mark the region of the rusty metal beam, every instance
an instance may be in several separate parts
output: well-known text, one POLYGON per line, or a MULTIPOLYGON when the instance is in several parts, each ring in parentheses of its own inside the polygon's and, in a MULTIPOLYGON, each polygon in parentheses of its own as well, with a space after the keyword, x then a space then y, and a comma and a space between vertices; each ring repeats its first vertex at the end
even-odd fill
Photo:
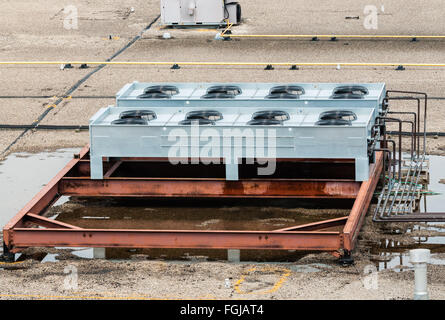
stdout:
POLYGON ((112 166, 111 167, 111 168, 107 170, 108 171, 104 174, 104 178, 108 178, 111 177, 111 176, 119 167, 122 163, 122 161, 118 161, 112 166))
POLYGON ((134 178, 111 178, 100 180, 93 180, 86 178, 77 178, 67 177, 60 180, 59 189, 61 194, 73 196, 103 196, 126 197, 239 197, 248 198, 252 197, 273 198, 321 198, 354 199, 360 190, 360 183, 348 181, 295 181, 282 179, 270 180, 260 180, 228 181, 224 179, 198 179, 134 178))
POLYGON ((130 230, 78 229, 39 229, 15 228, 12 244, 14 250, 22 248, 38 246, 47 247, 65 246, 84 247, 156 248, 183 248, 228 249, 232 248, 239 249, 269 249, 292 250, 311 250, 334 251, 341 247, 341 238, 339 232, 285 232, 263 231, 228 231, 224 230, 208 231, 158 230, 130 230))
MULTIPOLYGON (((25 215, 31 212, 39 214, 48 207, 56 201, 60 197, 60 193, 58 188, 60 179, 61 179, 77 164, 79 160, 78 158, 74 158, 36 195, 33 199, 8 222, 4 228, 4 241, 6 242, 8 239, 8 234, 11 229, 15 227, 22 226, 22 220, 25 215)), ((86 155, 89 151, 89 147, 88 145, 82 149, 79 155, 79 159, 86 155)))
POLYGON ((69 224, 55 220, 49 219, 45 217, 30 213, 29 213, 24 216, 24 221, 29 221, 40 226, 42 226, 48 228, 59 228, 78 229, 82 229, 78 227, 70 224, 69 224))
POLYGON ((348 217, 341 217, 339 218, 332 219, 321 221, 319 221, 307 224, 289 227, 275 230, 273 230, 277 232, 296 231, 307 231, 318 230, 333 227, 345 225, 346 221, 347 221, 348 217))
MULTIPOLYGON (((89 163, 87 146, 32 199, 4 228, 4 240, 10 250, 17 251, 23 248, 35 246, 54 247, 52 246, 167 248, 262 249, 307 250, 335 251, 343 248, 350 250, 353 246, 370 202, 382 168, 383 154, 379 152, 376 158, 376 163, 371 167, 370 180, 363 183, 348 180, 312 179, 252 179, 236 181, 228 181, 224 179, 206 178, 193 179, 185 178, 106 178, 102 180, 94 180, 76 175, 85 172, 89 163), (235 231, 219 230, 215 231, 189 230, 135 230, 85 229, 39 216, 61 195, 91 196, 178 197, 225 197, 260 198, 325 198, 356 199, 350 216, 323 221, 271 231, 235 231), (343 232, 313 231, 345 224, 343 232), (32 222, 49 229, 33 228, 24 228, 27 222, 32 222)), ((109 162, 107 168, 109 177, 119 167, 120 163, 109 162)))
POLYGON ((360 190, 357 196, 347 221, 343 230, 344 236, 344 246, 346 250, 350 251, 354 249, 355 243, 371 201, 383 168, 383 152, 376 152, 375 163, 370 166, 370 172, 369 179, 361 184, 360 190))

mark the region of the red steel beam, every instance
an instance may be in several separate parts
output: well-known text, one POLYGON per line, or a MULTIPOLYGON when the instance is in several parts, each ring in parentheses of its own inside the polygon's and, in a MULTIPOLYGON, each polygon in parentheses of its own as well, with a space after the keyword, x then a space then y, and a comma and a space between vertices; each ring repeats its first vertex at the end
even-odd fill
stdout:
POLYGON ((362 225, 373 196, 383 168, 383 152, 376 152, 376 156, 375 163, 370 166, 370 172, 369 179, 361 184, 361 187, 350 213, 347 221, 343 230, 344 238, 344 248, 349 251, 353 250, 354 248, 357 237, 362 225))
POLYGON ((111 177, 111 176, 119 167, 122 163, 122 161, 117 161, 111 168, 107 170, 108 171, 104 174, 104 178, 108 178, 111 177))
POLYGON ((237 197, 247 198, 251 197, 272 198, 284 197, 289 198, 324 198, 355 199, 360 189, 360 183, 349 181, 304 181, 280 179, 270 180, 260 180, 228 181, 221 179, 145 178, 111 178, 100 180, 92 180, 88 178, 77 178, 67 177, 60 180, 59 189, 61 194, 73 196, 154 197, 237 197))
POLYGON ((67 173, 77 165, 88 152, 88 146, 82 150, 78 158, 74 159, 4 227, 4 240, 10 249, 17 251, 21 248, 40 246, 118 247, 159 248, 270 249, 335 251, 342 248, 352 249, 370 202, 382 168, 383 156, 381 152, 376 155, 376 163, 371 166, 370 180, 362 183, 347 181, 299 180, 279 179, 271 180, 255 179, 243 181, 227 181, 223 179, 127 178, 107 178, 103 180, 93 180, 86 178, 66 177, 67 173), (271 231, 233 231, 157 230, 83 229, 39 216, 41 212, 55 201, 62 194, 84 196, 116 196, 209 197, 256 197, 321 198, 357 198, 349 217, 345 217, 271 231), (345 224, 343 232, 311 231, 345 224), (23 228, 26 221, 31 221, 50 229, 23 228))
POLYGON ((109 247, 132 248, 184 248, 229 249, 268 249, 291 250, 309 250, 332 251, 338 250, 342 245, 342 238, 339 232, 285 232, 263 231, 230 231, 222 230, 208 231, 180 230, 159 230, 79 229, 39 229, 15 228, 13 238, 11 243, 13 251, 29 247, 50 247, 63 246, 86 247, 109 247))
POLYGON ((60 179, 64 176, 78 163, 79 159, 86 155, 90 149, 88 145, 82 149, 79 155, 79 158, 75 158, 70 161, 48 184, 21 210, 7 223, 3 229, 3 240, 7 245, 10 241, 10 236, 12 229, 16 227, 20 227, 24 226, 24 216, 31 212, 39 214, 47 208, 56 201, 60 196, 58 188, 59 183, 60 179))
POLYGON ((321 221, 319 221, 307 224, 289 227, 275 230, 273 230, 279 232, 294 231, 307 231, 318 230, 333 227, 344 225, 345 225, 346 221, 347 221, 348 217, 342 217, 338 218, 321 221))
POLYGON ((29 221, 38 225, 41 226, 48 228, 59 228, 78 229, 82 229, 78 227, 70 224, 51 219, 41 216, 30 213, 29 213, 24 216, 23 220, 25 221, 29 221))

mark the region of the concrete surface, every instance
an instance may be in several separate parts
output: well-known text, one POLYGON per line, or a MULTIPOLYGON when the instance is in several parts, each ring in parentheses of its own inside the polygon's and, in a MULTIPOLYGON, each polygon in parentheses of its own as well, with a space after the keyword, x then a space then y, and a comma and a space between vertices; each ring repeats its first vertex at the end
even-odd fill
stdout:
MULTIPOLYGON (((411 271, 397 273, 390 270, 379 272, 378 290, 365 289, 365 266, 371 264, 369 250, 363 247, 369 240, 387 236, 385 229, 377 229, 369 220, 361 233, 355 267, 343 268, 336 265, 333 257, 326 254, 312 254, 290 264, 230 264, 223 262, 196 262, 184 263, 135 259, 127 261, 83 260, 53 249, 40 251, 57 254, 60 262, 41 264, 31 259, 17 265, 0 265, 0 299, 63 298, 74 295, 83 298, 99 299, 105 297, 212 299, 408 299, 412 297, 413 275, 411 271), (65 277, 64 267, 75 265, 79 272, 79 288, 75 291, 65 290, 63 286, 65 277), (330 267, 319 267, 319 272, 300 272, 309 264, 322 263, 330 267), (227 277, 231 282, 231 288, 224 287, 227 277)), ((41 2, 26 0, 7 0, 2 2, 0 25, 0 61, 15 60, 105 60, 120 49, 159 15, 159 0, 97 1, 75 0, 70 2, 77 7, 80 17, 78 30, 63 29, 63 4, 56 0, 41 2)), ((185 61, 334 62, 445 63, 445 41, 433 40, 414 42, 406 40, 349 40, 312 42, 305 40, 261 40, 243 39, 223 42, 213 40, 217 30, 169 30, 174 39, 164 40, 158 39, 165 30, 156 22, 134 45, 117 57, 116 61, 185 61)), ((441 35, 445 29, 443 1, 422 2, 385 0, 384 12, 379 5, 378 30, 368 30, 363 27, 365 1, 318 1, 318 5, 303 0, 241 1, 245 23, 234 28, 233 32, 239 34, 369 34, 441 35), (360 19, 345 19, 355 16, 360 19)), ((265 71, 260 67, 183 67, 179 70, 172 70, 167 66, 107 66, 93 75, 75 91, 72 95, 113 96, 125 83, 133 81, 203 81, 352 82, 386 82, 390 89, 425 91, 431 96, 445 97, 445 74, 442 68, 408 68, 404 72, 388 67, 342 67, 339 71, 332 67, 304 67, 295 72, 279 66, 274 71, 265 71)), ((93 70, 93 66, 85 70, 75 69, 60 70, 58 65, 32 66, 19 65, 9 66, 0 65, 0 96, 11 95, 61 96, 80 79, 93 70)), ((88 132, 64 131, 28 131, 10 151, 38 151, 83 146, 88 142, 88 132)), ((114 101, 110 99, 67 99, 48 114, 41 124, 87 124, 88 119, 98 109, 114 101)), ((29 124, 53 102, 55 98, 32 98, 6 99, 0 97, 0 124, 29 124)), ((444 131, 443 99, 429 102, 428 131, 444 131)), ((444 299, 444 266, 429 267, 431 299, 444 299)), ((21 130, 0 130, 0 153, 21 134, 21 130)), ((445 139, 430 138, 428 151, 437 154, 445 154, 445 139)), ((394 104, 394 108, 406 110, 406 104, 394 104)))

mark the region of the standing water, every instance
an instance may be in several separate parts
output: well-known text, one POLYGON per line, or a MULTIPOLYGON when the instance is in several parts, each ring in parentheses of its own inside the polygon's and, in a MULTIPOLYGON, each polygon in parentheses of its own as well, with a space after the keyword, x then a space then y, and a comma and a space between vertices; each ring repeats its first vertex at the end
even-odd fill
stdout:
POLYGON ((74 153, 78 153, 80 149, 61 149, 55 152, 45 152, 36 154, 26 153, 17 153, 9 155, 4 161, 0 162, 0 202, 1 206, 0 215, 0 226, 2 227, 30 201, 43 187, 47 183, 72 159, 74 153))
MULTIPOLYGON (((163 204, 157 205, 151 201, 96 201, 92 200, 66 211, 60 211, 59 220, 85 227, 114 228, 119 227, 128 228, 166 228, 215 229, 234 228, 242 226, 268 230, 315 221, 345 215, 341 211, 329 210, 315 216, 293 208, 254 207, 243 207, 231 202, 229 206, 199 202, 192 205, 171 208, 163 204)), ((61 149, 55 152, 45 152, 37 154, 23 153, 12 154, 0 164, 0 226, 2 227, 54 177, 80 149, 61 149)), ((444 252, 445 237, 440 233, 445 231, 445 223, 424 223, 422 224, 412 224, 403 231, 407 235, 419 229, 437 232, 434 236, 424 237, 412 237, 415 241, 407 244, 391 239, 372 244, 372 254, 381 257, 375 261, 379 269, 388 268, 398 271, 411 266, 407 255, 408 249, 428 246, 432 251, 432 263, 441 264, 445 262, 435 258, 435 253, 444 252)), ((440 194, 427 196, 421 203, 421 210, 431 212, 445 212, 445 157, 430 156, 430 184, 427 189, 440 194)), ((134 254, 149 253, 138 249, 124 250, 114 249, 107 252, 107 256, 127 258, 134 254)), ((78 257, 92 258, 92 250, 78 248, 71 252, 78 257)), ((148 250, 150 255, 167 257, 166 251, 148 250)), ((68 197, 62 197, 55 205, 59 205, 68 200, 68 197)), ((48 262, 57 258, 47 257, 48 262)), ((173 251, 173 257, 177 257, 177 253, 173 251)), ((224 258, 216 254, 217 258, 224 258)))

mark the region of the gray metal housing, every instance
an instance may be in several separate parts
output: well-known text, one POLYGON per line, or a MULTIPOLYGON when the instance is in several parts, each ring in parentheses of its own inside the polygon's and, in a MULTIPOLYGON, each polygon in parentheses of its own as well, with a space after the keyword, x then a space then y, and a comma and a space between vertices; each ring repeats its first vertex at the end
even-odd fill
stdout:
POLYGON ((102 157, 167 157, 171 159, 185 155, 176 153, 172 155, 172 150, 183 150, 187 157, 201 156, 206 153, 210 157, 220 156, 226 160, 226 180, 238 180, 238 171, 237 158, 351 158, 356 160, 356 181, 368 180, 369 162, 367 149, 375 114, 375 108, 341 108, 345 110, 353 110, 358 118, 347 126, 319 126, 315 124, 321 112, 334 109, 330 107, 300 107, 289 105, 281 105, 280 109, 289 113, 290 119, 277 126, 250 126, 246 124, 251 118, 254 111, 270 110, 270 105, 262 104, 257 103, 255 107, 241 106, 243 107, 226 106, 218 108, 225 118, 209 126, 185 126, 179 124, 187 112, 202 109, 201 106, 152 106, 148 107, 157 114, 157 120, 148 121, 148 125, 112 125, 112 121, 118 119, 121 112, 129 110, 146 109, 146 107, 122 107, 118 108, 111 106, 100 110, 90 119, 90 137, 91 179, 103 179, 102 157), (263 135, 264 149, 257 149, 259 138, 263 135), (198 143, 202 137, 207 137, 206 142, 198 143), (217 154, 208 153, 209 148, 217 154), (222 142, 230 140, 231 144, 222 142), (251 144, 255 142, 255 149, 251 144))

